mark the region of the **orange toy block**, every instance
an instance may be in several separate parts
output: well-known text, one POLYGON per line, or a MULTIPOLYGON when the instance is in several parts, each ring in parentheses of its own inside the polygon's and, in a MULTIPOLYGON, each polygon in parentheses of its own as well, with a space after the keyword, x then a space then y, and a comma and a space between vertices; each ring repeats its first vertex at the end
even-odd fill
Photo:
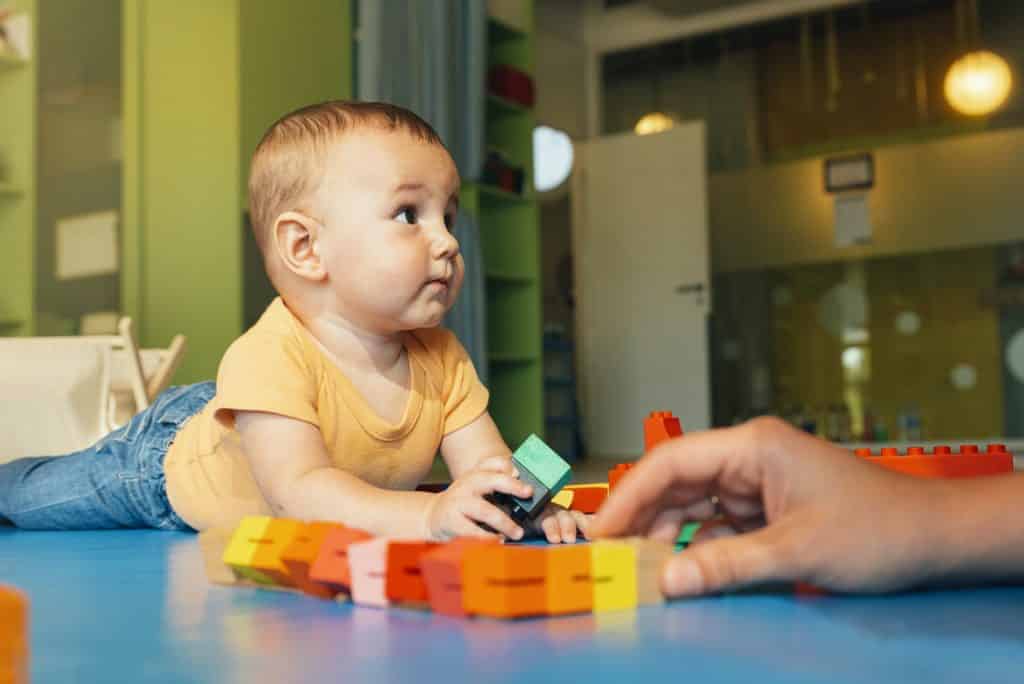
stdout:
POLYGON ((575 545, 554 547, 547 550, 547 605, 548 613, 554 615, 589 612, 593 609, 594 586, 591 570, 591 551, 588 545, 575 545))
POLYGON ((679 419, 668 411, 654 411, 644 420, 645 453, 650 451, 662 442, 684 435, 679 419))
POLYGON ((420 557, 420 565, 431 609, 436 613, 456 617, 467 616, 463 600, 463 564, 467 550, 480 545, 497 545, 497 539, 458 538, 436 548, 420 557))
POLYGON ((493 547, 483 546, 467 549, 463 562, 463 596, 465 610, 470 614, 501 618, 517 618, 543 615, 547 613, 547 570, 546 549, 531 547, 498 545, 493 547))
POLYGON ((351 574, 348 556, 348 548, 351 544, 369 540, 373 537, 365 531, 338 526, 339 528, 330 530, 325 536, 320 546, 319 554, 310 566, 309 577, 312 581, 325 585, 334 592, 348 592, 351 586, 351 574))
POLYGON ((976 445, 962 445, 957 453, 953 453, 949 446, 937 446, 930 455, 921 447, 910 447, 905 455, 894 448, 886 447, 877 456, 869 449, 855 449, 855 455, 885 468, 913 476, 925 478, 960 478, 1008 474, 1014 472, 1013 456, 1003 444, 989 444, 983 454, 976 445))
POLYGON ((573 487, 573 498, 570 506, 570 510, 579 511, 588 514, 596 513, 599 508, 607 497, 609 490, 609 486, 599 485, 594 486, 573 487))
POLYGON ((28 601, 24 594, 14 588, 0 585, 0 684, 27 684, 29 680, 28 601))
POLYGON ((300 528, 291 542, 281 554, 281 559, 287 570, 290 578, 295 586, 307 594, 321 598, 332 598, 338 593, 336 586, 313 581, 310 577, 310 568, 317 558, 326 536, 333 530, 343 528, 341 524, 321 522, 306 523, 300 528))
POLYGON ((633 467, 634 463, 631 462, 627 463, 622 463, 618 464, 609 471, 608 478, 609 490, 613 489, 621 478, 633 467))
POLYGON ((386 577, 385 590, 388 601, 396 603, 414 603, 425 604, 428 600, 427 587, 421 570, 420 561, 423 556, 442 545, 435 542, 394 542, 388 545, 386 561, 386 577))

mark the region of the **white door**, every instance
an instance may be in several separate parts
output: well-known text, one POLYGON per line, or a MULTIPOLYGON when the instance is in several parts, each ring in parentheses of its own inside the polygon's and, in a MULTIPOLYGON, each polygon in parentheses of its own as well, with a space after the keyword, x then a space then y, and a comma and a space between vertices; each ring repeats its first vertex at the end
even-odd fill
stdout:
POLYGON ((704 123, 688 123, 659 134, 643 136, 624 134, 581 143, 573 184, 573 239, 577 312, 577 348, 585 447, 589 456, 632 460, 642 453, 642 420, 652 410, 669 410, 678 415, 686 432, 710 427, 709 364, 707 330, 710 296, 704 123))

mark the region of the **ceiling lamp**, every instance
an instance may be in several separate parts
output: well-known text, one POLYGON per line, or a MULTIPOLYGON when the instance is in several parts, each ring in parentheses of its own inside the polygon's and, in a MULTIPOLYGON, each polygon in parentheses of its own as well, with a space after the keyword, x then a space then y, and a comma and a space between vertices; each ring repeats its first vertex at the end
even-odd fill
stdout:
POLYGON ((951 106, 959 112, 971 116, 982 116, 990 114, 1003 105, 1008 98, 1013 84, 1012 73, 1006 61, 998 55, 989 51, 973 51, 959 58, 951 67, 946 77, 944 87, 945 95, 951 106))
POLYGON ((1012 73, 1006 61, 995 53, 981 49, 978 6, 976 0, 956 0, 954 7, 958 43, 965 54, 954 62, 947 74, 944 85, 945 96, 952 107, 960 113, 970 116, 985 116, 995 111, 1007 101, 1013 85, 1012 73))
POLYGON ((644 135, 659 133, 672 128, 676 122, 673 117, 660 111, 655 111, 646 114, 638 120, 634 127, 635 134, 644 135))

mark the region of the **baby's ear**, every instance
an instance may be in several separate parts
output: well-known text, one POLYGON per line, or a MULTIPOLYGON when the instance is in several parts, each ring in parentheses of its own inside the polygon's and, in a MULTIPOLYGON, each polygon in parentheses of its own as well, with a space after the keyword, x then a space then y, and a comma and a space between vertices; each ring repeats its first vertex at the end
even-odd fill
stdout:
POLYGON ((319 241, 323 227, 319 222, 299 212, 288 211, 279 215, 274 223, 271 237, 274 250, 287 269, 302 278, 313 281, 322 281, 326 276, 326 271, 320 256, 319 241))

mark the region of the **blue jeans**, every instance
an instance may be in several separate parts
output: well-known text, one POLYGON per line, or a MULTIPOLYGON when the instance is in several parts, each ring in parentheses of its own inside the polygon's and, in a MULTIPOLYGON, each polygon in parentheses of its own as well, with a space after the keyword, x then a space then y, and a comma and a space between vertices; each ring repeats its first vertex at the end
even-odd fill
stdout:
POLYGON ((68 530, 123 528, 156 528, 168 530, 192 530, 173 510, 167 498, 163 465, 165 454, 182 425, 205 406, 215 394, 215 383, 206 382, 170 388, 160 395, 149 408, 138 414, 126 425, 111 433, 89 448, 68 455, 25 458, 0 465, 0 519, 25 529, 68 530))

